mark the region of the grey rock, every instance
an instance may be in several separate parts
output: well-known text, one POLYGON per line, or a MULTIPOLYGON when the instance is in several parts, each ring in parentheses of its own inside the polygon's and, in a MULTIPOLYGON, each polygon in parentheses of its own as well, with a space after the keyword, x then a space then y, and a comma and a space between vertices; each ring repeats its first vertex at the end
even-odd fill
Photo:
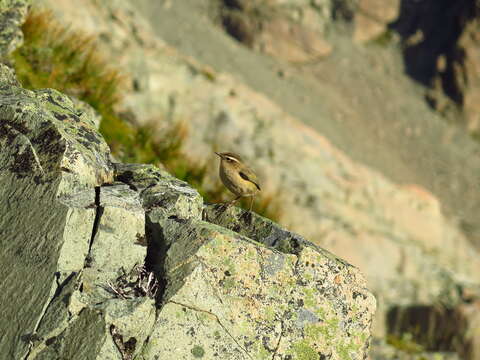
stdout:
POLYGON ((106 343, 97 356, 98 359, 109 359, 114 355, 118 356, 118 351, 112 351, 111 343, 114 342, 115 348, 119 349, 123 356, 122 360, 126 358, 137 358, 142 350, 142 345, 146 343, 151 334, 156 317, 155 300, 145 297, 126 301, 117 299, 108 301, 100 307, 105 313, 105 320, 109 327, 109 332, 113 341, 106 343))
POLYGON ((132 299, 125 291, 124 303, 119 306, 114 284, 117 278, 132 271, 138 265, 143 265, 146 254, 146 244, 138 242, 145 238, 145 215, 139 195, 124 184, 114 183, 114 168, 110 161, 110 150, 96 129, 93 113, 64 95, 53 90, 26 91, 11 82, 0 89, 0 114, 1 172, 0 229, 6 245, 0 256, 2 261, 2 314, 0 347, 5 354, 12 354, 12 358, 53 359, 120 358, 120 336, 112 336, 110 327, 114 326, 127 335, 129 327, 117 319, 128 316, 134 324, 143 315, 142 322, 155 311, 150 299, 132 299), (145 314, 145 304, 150 311, 145 314))
POLYGON ((88 104, 74 97, 71 99, 73 103, 78 116, 82 119, 82 121, 88 122, 98 130, 100 126, 101 118, 100 114, 88 104))
POLYGON ((130 274, 136 266, 143 265, 146 255, 146 246, 141 241, 145 236, 145 215, 137 194, 122 185, 105 186, 100 189, 100 203, 97 218, 95 233, 91 241, 88 257, 82 276, 84 295, 92 298, 92 302, 103 296, 112 297, 104 291, 104 286, 125 274, 130 274))
POLYGON ((399 13, 400 13, 401 3, 399 0, 389 1, 388 2, 375 0, 359 0, 357 7, 355 10, 355 25, 353 38, 356 42, 363 43, 374 40, 379 37, 386 34, 389 30, 388 25, 398 19, 399 13))
POLYGON ((0 86, 10 86, 8 85, 20 86, 20 85, 15 76, 15 71, 4 64, 0 63, 0 86))
POLYGON ((28 0, 0 0, 0 22, 1 26, 0 37, 0 59, 4 58, 22 44, 23 40, 23 35, 19 26, 23 23, 29 5, 32 1, 28 0))
MULTIPOLYGON (((50 339, 44 343, 49 345, 43 349, 37 354, 33 351, 27 359, 40 359, 44 360, 59 359, 70 359, 74 360, 87 359, 98 359, 97 354, 99 353, 106 336, 104 330, 106 324, 103 319, 101 313, 93 309, 87 308, 79 314, 79 316, 70 322, 68 327, 59 335, 50 339)), ((117 357, 105 357, 102 359, 122 359, 117 353, 117 357)))
MULTIPOLYGON (((197 191, 184 182, 177 179, 166 172, 151 165, 133 164, 116 164, 116 179, 125 183, 133 189, 139 192, 140 200, 145 210, 149 228, 154 232, 158 233, 163 226, 163 222, 169 218, 182 219, 201 219, 203 208, 203 200, 197 191)), ((163 235, 158 234, 154 239, 161 237, 164 239, 163 235)), ((156 244, 160 248, 164 247, 164 244, 156 244)))
POLYGON ((53 90, 30 91, 7 85, 0 88, 0 164, 0 214, 0 229, 5 247, 0 255, 3 266, 0 272, 2 282, 1 303, 11 305, 2 309, 0 349, 5 354, 11 354, 13 358, 24 358, 32 344, 29 339, 34 338, 37 326, 65 279, 82 269, 92 233, 95 211, 93 192, 85 191, 113 179, 113 170, 108 159, 109 151, 102 138, 88 122, 84 122, 77 116, 72 103, 68 97, 53 90), (73 206, 71 198, 77 199, 73 206))
POLYGON ((334 359, 363 359, 366 355, 376 303, 358 269, 302 238, 261 217, 232 208, 220 214, 218 207, 205 206, 199 193, 187 184, 152 166, 135 164, 112 164, 109 149, 96 129, 95 114, 59 92, 50 89, 28 91, 12 85, 0 88, 0 182, 0 228, 4 246, 0 254, 2 265, 0 270, 2 311, 0 351, 16 359, 95 359, 99 360, 212 358, 216 353, 221 359, 314 358, 323 354, 334 359))
POLYGON ((367 290, 358 270, 324 251, 305 241, 296 254, 284 253, 222 227, 198 220, 171 220, 163 225, 165 237, 176 236, 166 254, 165 273, 167 284, 160 311, 149 343, 142 353, 147 359, 163 356, 167 358, 190 359, 193 353, 197 352, 208 358, 219 356, 226 359, 268 359, 273 358, 314 359, 323 356, 334 358, 362 359, 366 352, 365 343, 369 336, 369 320, 375 307, 375 299, 367 290), (283 260, 279 262, 279 270, 273 273, 264 270, 273 254, 283 260))

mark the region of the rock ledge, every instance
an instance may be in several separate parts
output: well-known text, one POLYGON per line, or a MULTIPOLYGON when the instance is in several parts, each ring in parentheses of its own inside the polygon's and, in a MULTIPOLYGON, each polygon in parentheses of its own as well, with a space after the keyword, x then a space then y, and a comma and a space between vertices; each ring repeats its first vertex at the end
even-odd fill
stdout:
POLYGON ((0 227, 4 244, 1 259, 2 293, 1 352, 15 359, 215 359, 365 359, 376 303, 358 270, 330 253, 258 215, 233 208, 226 210, 216 205, 205 205, 199 193, 187 184, 152 166, 114 163, 95 121, 87 107, 54 90, 30 91, 20 88, 7 68, 1 66, 0 78, 11 79, 0 86, 0 204, 1 212, 0 227))

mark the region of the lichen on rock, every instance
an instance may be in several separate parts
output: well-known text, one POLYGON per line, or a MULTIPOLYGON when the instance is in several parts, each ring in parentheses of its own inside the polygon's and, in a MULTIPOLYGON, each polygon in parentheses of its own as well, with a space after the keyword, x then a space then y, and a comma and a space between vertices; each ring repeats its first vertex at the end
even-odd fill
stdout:
POLYGON ((23 40, 23 35, 20 26, 27 12, 28 6, 31 2, 30 0, 0 0, 0 24, 2 24, 0 34, 0 59, 5 57, 19 46, 20 46, 23 40))
MULTIPOLYGON (((3 266, 0 274, 4 280, 0 297, 7 317, 0 325, 0 352, 22 359, 190 359, 194 358, 257 359, 363 359, 367 350, 375 300, 357 269, 300 237, 255 214, 204 206, 202 197, 186 183, 151 165, 113 163, 108 147, 96 128, 95 113, 67 96, 51 89, 28 91, 10 81, 0 87, 0 182, 1 227, 5 246, 0 256, 3 266)), ((0 76, 13 79, 7 68, 1 66, 0 76)))
POLYGON ((307 241, 297 255, 281 252, 222 227, 201 221, 184 221, 172 220, 166 225, 167 233, 176 234, 177 239, 168 250, 165 265, 166 270, 167 286, 163 301, 168 312, 161 311, 154 333, 155 342, 145 351, 149 358, 156 354, 175 353, 186 359, 188 351, 199 343, 209 344, 205 348, 206 358, 212 358, 215 353, 225 353, 224 358, 239 359, 303 359, 305 352, 315 354, 315 358, 330 357, 334 359, 361 359, 366 350, 371 314, 375 307, 375 300, 365 287, 364 281, 356 269, 332 256, 326 256, 307 241), (184 326, 190 327, 190 333, 174 340, 174 336, 184 326), (218 337, 229 341, 215 342, 215 332, 209 329, 216 329, 218 337), (167 337, 170 341, 158 340, 167 337))

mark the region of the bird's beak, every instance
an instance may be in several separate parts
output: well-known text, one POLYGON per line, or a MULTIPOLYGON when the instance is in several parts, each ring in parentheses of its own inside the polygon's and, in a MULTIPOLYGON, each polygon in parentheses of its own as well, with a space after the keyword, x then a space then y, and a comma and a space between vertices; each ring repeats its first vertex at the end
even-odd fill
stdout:
POLYGON ((220 154, 216 152, 214 153, 219 156, 221 158, 222 158, 221 154, 220 154))

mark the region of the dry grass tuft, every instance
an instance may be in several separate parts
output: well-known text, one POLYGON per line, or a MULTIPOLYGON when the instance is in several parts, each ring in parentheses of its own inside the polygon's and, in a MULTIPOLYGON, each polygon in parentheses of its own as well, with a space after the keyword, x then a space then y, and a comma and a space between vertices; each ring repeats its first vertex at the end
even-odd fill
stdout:
POLYGON ((96 43, 93 38, 66 28, 57 22, 50 11, 30 10, 22 29, 24 36, 24 44, 12 54, 12 60, 19 80, 25 88, 53 88, 84 101, 92 106, 102 117, 100 129, 115 156, 122 154, 122 160, 134 159, 143 149, 135 149, 137 132, 134 127, 118 116, 114 109, 122 100, 122 93, 125 89, 125 79, 119 71, 108 65, 107 61, 99 55, 96 43))
POLYGON ((124 299, 132 299, 138 297, 142 297, 146 296, 151 298, 155 298, 160 287, 159 283, 153 272, 147 270, 144 265, 136 265, 129 274, 123 273, 113 282, 107 282, 107 286, 101 286, 114 297, 124 299))

